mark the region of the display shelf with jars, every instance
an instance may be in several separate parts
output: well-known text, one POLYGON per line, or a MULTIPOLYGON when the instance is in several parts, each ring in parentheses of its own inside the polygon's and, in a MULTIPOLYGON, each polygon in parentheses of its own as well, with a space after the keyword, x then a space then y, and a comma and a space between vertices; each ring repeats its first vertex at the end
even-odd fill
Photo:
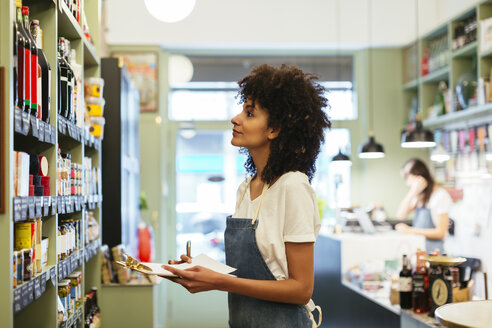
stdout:
POLYGON ((459 128, 477 124, 481 119, 483 123, 492 122, 492 91, 490 85, 492 62, 492 42, 487 41, 490 39, 489 30, 492 25, 492 3, 484 1, 467 9, 444 24, 434 29, 402 50, 404 65, 404 72, 418 71, 418 76, 407 73, 402 86, 406 107, 409 112, 407 123, 411 124, 416 112, 421 112, 424 126, 433 129, 459 128), (417 54, 417 59, 408 60, 411 47, 418 47, 417 54))
POLYGON ((0 84, 5 101, 5 118, 1 123, 3 149, 1 180, 5 180, 5 208, 0 209, 0 260, 5 264, 0 271, 0 313, 3 327, 82 327, 83 322, 96 320, 99 311, 95 301, 100 279, 99 250, 101 243, 100 227, 102 221, 101 170, 101 129, 95 137, 91 123, 91 116, 86 114, 84 97, 87 81, 100 75, 97 40, 98 41, 101 2, 97 0, 54 1, 50 0, 21 0, 0 2, 0 39, 3 45, 11 44, 0 49, 0 66, 5 68, 5 78, 0 84), (91 15, 88 24, 87 13, 91 15))

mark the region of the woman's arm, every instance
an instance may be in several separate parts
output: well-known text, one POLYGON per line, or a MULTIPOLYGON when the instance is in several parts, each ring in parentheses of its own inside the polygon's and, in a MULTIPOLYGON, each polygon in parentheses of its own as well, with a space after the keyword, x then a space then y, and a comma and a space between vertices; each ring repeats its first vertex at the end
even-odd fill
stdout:
POLYGON ((397 211, 397 217, 399 220, 403 220, 407 218, 410 213, 415 209, 416 205, 416 200, 426 187, 427 183, 423 177, 410 175, 409 180, 410 188, 406 195, 400 204, 397 211))
POLYGON ((438 219, 436 223, 436 227, 434 228, 411 228, 411 233, 422 235, 429 239, 436 239, 440 240, 444 238, 446 235, 448 231, 449 223, 449 218, 447 213, 443 213, 438 216, 438 219))
POLYGON ((288 263, 289 278, 285 280, 259 280, 238 278, 217 273, 199 266, 184 270, 180 270, 167 266, 162 266, 167 270, 179 275, 182 278, 174 278, 170 280, 180 284, 192 293, 211 290, 220 290, 240 294, 251 297, 269 301, 298 304, 304 305, 308 303, 313 291, 314 279, 314 243, 310 242, 308 243, 285 243, 286 254, 288 263))

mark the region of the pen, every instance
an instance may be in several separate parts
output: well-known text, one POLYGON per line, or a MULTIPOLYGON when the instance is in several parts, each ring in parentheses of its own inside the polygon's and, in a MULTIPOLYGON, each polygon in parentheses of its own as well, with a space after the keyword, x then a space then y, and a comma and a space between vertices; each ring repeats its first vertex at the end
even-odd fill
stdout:
POLYGON ((186 244, 186 249, 187 257, 189 257, 190 259, 191 255, 191 240, 188 240, 186 244))

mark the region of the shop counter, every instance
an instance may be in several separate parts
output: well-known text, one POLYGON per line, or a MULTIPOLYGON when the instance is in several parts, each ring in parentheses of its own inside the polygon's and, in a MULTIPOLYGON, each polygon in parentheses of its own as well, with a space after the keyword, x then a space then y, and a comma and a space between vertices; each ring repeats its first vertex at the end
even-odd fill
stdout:
MULTIPOLYGON (((399 306, 391 305, 388 298, 376 297, 371 293, 363 291, 357 286, 343 279, 343 273, 355 265, 369 261, 383 261, 389 259, 399 259, 404 254, 413 254, 417 248, 424 249, 425 241, 422 236, 400 234, 394 231, 372 234, 344 233, 335 235, 331 235, 321 232, 316 243, 314 252, 315 260, 315 283, 313 295, 313 301, 323 309, 323 320, 322 327, 378 328, 403 326, 399 306)), ((413 315, 408 321, 405 314, 403 324, 405 328, 416 327, 427 327, 416 325, 422 321, 413 322, 413 315)))

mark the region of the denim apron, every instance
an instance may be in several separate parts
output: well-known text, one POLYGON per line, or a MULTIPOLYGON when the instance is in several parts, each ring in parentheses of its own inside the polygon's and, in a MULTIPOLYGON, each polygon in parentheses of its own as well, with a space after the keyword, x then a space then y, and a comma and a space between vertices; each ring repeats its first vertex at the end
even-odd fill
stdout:
MULTIPOLYGON (((431 212, 429 208, 425 207, 415 208, 415 212, 412 226, 416 228, 429 229, 436 228, 432 220, 431 212)), ((426 238, 425 240, 426 250, 428 254, 432 253, 436 248, 440 250, 442 255, 445 252, 443 247, 444 243, 443 240, 435 239, 430 239, 426 238)))
MULTIPOLYGON (((302 305, 275 302, 257 299, 233 293, 228 293, 229 319, 229 327, 234 328, 266 327, 271 328, 305 328, 318 327, 311 313, 302 305)), ((237 218, 227 217, 226 229, 224 234, 225 242, 226 264, 233 267, 237 268, 235 275, 240 278, 262 280, 276 280, 263 258, 258 247, 255 233, 258 226, 258 216, 265 192, 268 187, 265 183, 261 196, 259 204, 253 219, 247 218, 237 218)), ((236 206, 237 210, 249 186, 249 183, 236 206)), ((321 322, 321 313, 320 308, 316 307, 320 312, 320 324, 321 322)))

